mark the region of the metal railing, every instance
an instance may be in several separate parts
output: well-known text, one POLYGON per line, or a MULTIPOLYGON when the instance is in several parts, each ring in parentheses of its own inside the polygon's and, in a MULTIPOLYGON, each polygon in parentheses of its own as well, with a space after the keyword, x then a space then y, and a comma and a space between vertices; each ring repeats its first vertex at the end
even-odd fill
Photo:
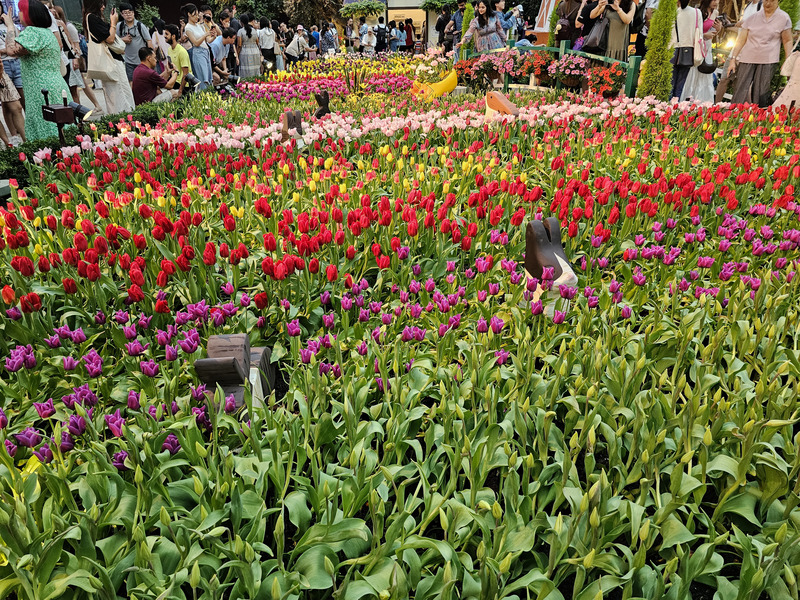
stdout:
MULTIPOLYGON (((560 43, 559 47, 530 46, 516 47, 513 41, 509 41, 509 49, 515 49, 521 53, 536 51, 551 52, 559 59, 568 54, 584 57, 592 61, 601 62, 609 65, 617 63, 627 72, 624 88, 625 95, 632 98, 636 89, 642 57, 638 56, 630 56, 627 62, 603 56, 570 49, 570 42, 565 40, 560 43)), ((504 93, 507 93, 511 82, 511 76, 507 73, 504 77, 503 88, 504 93)), ((467 57, 499 52, 498 50, 481 52, 470 52, 467 57)), ((560 83, 556 83, 556 88, 560 87, 560 83)))

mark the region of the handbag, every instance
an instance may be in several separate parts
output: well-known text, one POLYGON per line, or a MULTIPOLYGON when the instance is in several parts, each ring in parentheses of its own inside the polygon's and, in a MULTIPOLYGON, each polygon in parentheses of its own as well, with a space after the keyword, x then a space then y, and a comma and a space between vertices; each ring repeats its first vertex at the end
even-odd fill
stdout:
POLYGON ((713 53, 711 47, 711 43, 709 42, 708 50, 704 55, 701 63, 697 68, 700 73, 705 74, 712 74, 717 70, 718 66, 714 60, 713 53))
POLYGON ((585 40, 583 46, 584 50, 595 51, 595 49, 599 53, 603 53, 606 51, 608 44, 608 32, 610 23, 608 17, 604 14, 602 18, 595 23, 585 40))
MULTIPOLYGON (((674 66, 689 67, 698 67, 704 59, 700 45, 702 39, 702 35, 698 36, 697 32, 699 25, 699 10, 695 8, 696 12, 695 40, 692 47, 680 47, 675 49, 675 53, 671 62, 674 66)), ((675 25, 676 39, 679 44, 680 42, 679 32, 676 19, 675 25)))
POLYGON ((113 43, 107 45, 111 52, 113 52, 118 55, 124 54, 126 45, 122 38, 117 34, 113 43))
MULTIPOLYGON (((87 38, 87 66, 86 73, 89 78, 103 81, 114 82, 118 81, 119 76, 116 63, 117 62, 111 54, 108 44, 104 42, 96 42, 93 36, 89 33, 87 38)), ((89 32, 88 19, 85 22, 85 31, 89 32)))

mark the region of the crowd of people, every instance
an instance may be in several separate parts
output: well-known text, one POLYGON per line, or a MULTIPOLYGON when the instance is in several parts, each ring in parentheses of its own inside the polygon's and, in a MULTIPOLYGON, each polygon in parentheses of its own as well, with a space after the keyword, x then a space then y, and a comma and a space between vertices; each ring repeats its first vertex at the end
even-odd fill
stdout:
MULTIPOLYGON (((42 118, 43 90, 48 90, 51 103, 67 97, 80 104, 82 93, 94 106, 94 115, 125 113, 142 103, 171 101, 191 91, 284 69, 297 62, 339 52, 371 54, 383 52, 421 52, 426 34, 410 18, 397 22, 379 17, 373 26, 364 17, 349 19, 341 30, 333 23, 290 29, 285 23, 248 13, 237 15, 235 8, 215 14, 208 5, 184 4, 178 24, 167 24, 157 17, 149 28, 137 19, 133 6, 125 2, 108 12, 104 0, 84 0, 82 28, 66 19, 63 9, 47 0, 2 0, 0 27, 0 97, 6 129, 0 126, 0 139, 8 147, 58 134, 56 126, 42 118), (97 100, 100 94, 104 100, 104 109, 97 100)), ((681 0, 673 33, 673 97, 704 102, 722 101, 730 82, 734 82, 733 102, 751 101, 765 106, 771 103, 770 86, 782 48, 789 59, 783 66, 785 76, 797 72, 777 101, 786 105, 800 100, 800 63, 792 46, 791 18, 778 7, 778 0, 751 0, 740 17, 738 37, 720 78, 712 57, 711 41, 734 24, 718 12, 718 0, 700 0, 699 7, 690 6, 690 0, 681 0)), ((643 56, 650 23, 660 0, 561 0, 556 9, 558 40, 568 40, 573 47, 626 62, 631 52, 643 56)), ((438 44, 445 51, 458 50, 471 41, 478 52, 502 49, 514 38, 517 46, 530 45, 520 5, 506 11, 505 0, 474 0, 475 18, 464 27, 466 0, 456 0, 455 10, 442 9, 434 25, 438 44)))

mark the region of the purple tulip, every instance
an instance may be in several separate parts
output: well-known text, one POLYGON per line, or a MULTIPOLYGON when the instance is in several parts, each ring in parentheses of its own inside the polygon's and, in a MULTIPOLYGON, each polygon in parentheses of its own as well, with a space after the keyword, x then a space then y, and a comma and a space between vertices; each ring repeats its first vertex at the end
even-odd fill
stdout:
POLYGON ((48 464, 53 460, 53 452, 48 444, 44 444, 32 453, 43 463, 48 464))
POLYGON ((490 325, 492 332, 496 335, 500 333, 503 328, 505 324, 502 318, 494 316, 490 320, 490 325))
POLYGON ((322 319, 324 327, 328 329, 333 328, 335 321, 335 313, 331 312, 332 313, 327 313, 322 315, 322 319))
POLYGON ((206 407, 205 406, 201 407, 193 407, 192 412, 195 416, 196 424, 200 427, 207 429, 211 429, 212 425, 210 421, 206 412, 206 407))
POLYGON ((398 259, 402 261, 406 260, 409 256, 410 252, 410 247, 406 246, 400 246, 398 249, 398 259))
POLYGON ((488 331, 488 325, 487 321, 483 318, 480 318, 477 322, 476 329, 478 333, 487 333, 488 331))
POLYGON ((239 303, 241 307, 248 307, 251 303, 251 299, 248 294, 244 293, 243 293, 240 299, 239 303))
POLYGON ((16 307, 12 307, 6 310, 6 315, 10 320, 16 321, 22 318, 22 314, 20 310, 16 307))
POLYGON ((559 293, 561 297, 569 300, 573 299, 577 292, 577 287, 567 286, 562 284, 559 288, 559 293))
POLYGON ((560 324, 564 322, 566 314, 566 312, 564 311, 555 310, 554 312, 553 319, 553 323, 556 324, 560 324))
POLYGON ((224 411, 229 414, 234 412, 236 409, 236 404, 235 397, 232 393, 225 398, 224 407, 224 411))
POLYGON ((308 364, 313 356, 313 352, 311 350, 305 349, 301 349, 300 352, 300 357, 303 364, 308 364))
POLYGON ((59 446, 60 452, 65 453, 73 449, 75 444, 73 439, 69 432, 65 431, 62 431, 61 440, 59 446))
POLYGON ((149 344, 142 345, 142 344, 137 338, 131 342, 125 344, 125 349, 129 356, 134 357, 139 356, 144 353, 149 346, 149 344))
POLYGON ((166 360, 170 362, 174 361, 178 359, 178 346, 170 345, 166 345, 165 352, 166 360))
POLYGON ((135 326, 124 326, 122 329, 124 335, 126 339, 131 340, 137 337, 137 332, 135 326))
POLYGON ((120 410, 118 409, 111 415, 106 415, 105 418, 106 423, 112 434, 116 437, 122 437, 123 433, 122 428, 125 423, 125 419, 120 415, 120 410))
POLYGON ((532 315, 536 316, 540 315, 544 312, 544 308, 543 303, 540 299, 536 301, 531 303, 531 311, 532 315))
POLYGON ((140 410, 140 393, 133 390, 129 390, 127 398, 127 405, 128 409, 133 410, 140 410))
POLYGON ((112 460, 112 465, 119 470, 128 470, 124 463, 128 457, 128 453, 125 451, 119 451, 113 455, 112 460))
POLYGON ((78 328, 72 332, 71 337, 72 342, 77 344, 85 342, 87 338, 85 334, 82 329, 83 328, 78 328))
POLYGON ((621 316, 625 319, 627 319, 631 317, 632 312, 630 307, 626 305, 624 305, 621 310, 621 316))
POLYGON ((10 441, 11 440, 6 439, 4 442, 4 445, 9 456, 13 458, 16 454, 17 450, 17 446, 10 441))
POLYGON ((145 375, 149 377, 155 377, 159 374, 160 370, 159 364, 152 360, 146 361, 140 361, 140 371, 145 375))
POLYGON ((291 308, 291 304, 288 299, 284 298, 283 298, 280 303, 282 308, 286 311, 289 311, 291 308))
POLYGON ((48 418, 54 414, 55 410, 52 397, 43 403, 38 403, 34 402, 33 405, 38 414, 40 418, 44 419, 48 418))
POLYGON ((106 315, 101 311, 98 311, 95 315, 94 317, 95 323, 99 325, 103 325, 106 323, 107 319, 106 315))
POLYGON ((509 359, 510 353, 502 349, 500 349, 494 353, 495 358, 498 365, 502 365, 506 363, 509 359))
POLYGON ((190 386, 190 391, 192 400, 198 402, 204 400, 208 391, 206 384, 201 384, 196 387, 190 386))
POLYGON ((635 285, 639 286, 643 286, 646 282, 646 276, 640 273, 637 273, 632 276, 632 280, 635 285))
POLYGON ((599 298, 596 296, 589 296, 587 299, 587 306, 590 308, 596 308, 599 304, 599 298))
POLYGON ((328 306, 331 302, 331 295, 330 291, 325 290, 320 296, 320 301, 323 306, 328 306))
POLYGON ((35 429, 28 427, 18 434, 15 434, 14 436, 18 444, 25 447, 32 448, 38 445, 41 441, 41 436, 35 429))
POLYGON ((228 296, 232 296, 235 292, 235 288, 231 282, 227 282, 220 287, 220 291, 224 294, 228 296))
POLYGON ((148 329, 151 323, 153 316, 148 316, 141 314, 138 319, 137 326, 139 329, 144 330, 148 329))
POLYGON ((166 438, 162 445, 162 450, 168 450, 171 455, 175 455, 180 451, 181 447, 177 437, 175 434, 170 433, 166 438))
POLYGON ((296 319, 291 321, 287 325, 287 334, 292 337, 299 336, 301 332, 301 328, 299 324, 299 320, 296 319))
POLYGON ((265 317, 263 316, 259 316, 256 322, 256 327, 259 328, 263 328, 266 326, 267 322, 265 317))
POLYGON ((80 436, 85 432, 86 428, 86 423, 85 418, 76 414, 70 415, 67 425, 67 428, 70 434, 76 437, 80 436))
POLYGON ((342 297, 341 302, 341 307, 343 311, 348 311, 352 308, 353 304, 353 300, 352 299, 349 295, 346 295, 342 297))
POLYGON ((3 410, 4 409, 0 408, 0 430, 4 429, 6 428, 8 424, 8 420, 7 416, 3 410))
POLYGON ((44 338, 44 342, 50 349, 57 348, 61 346, 61 340, 58 335, 54 334, 53 336, 44 338))
POLYGON ((114 319, 118 324, 123 325, 127 324, 130 319, 129 313, 126 311, 118 310, 114 315, 114 319))

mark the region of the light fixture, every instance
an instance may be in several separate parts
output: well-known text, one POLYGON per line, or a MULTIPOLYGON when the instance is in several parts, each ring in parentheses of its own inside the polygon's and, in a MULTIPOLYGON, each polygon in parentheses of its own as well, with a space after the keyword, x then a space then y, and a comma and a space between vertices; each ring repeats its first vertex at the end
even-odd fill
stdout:
POLYGON ((66 145, 63 131, 64 125, 77 124, 82 132, 83 122, 87 120, 92 114, 92 110, 76 102, 69 102, 66 90, 62 92, 62 104, 49 104, 49 91, 43 88, 41 91, 44 97, 44 104, 42 107, 42 114, 45 121, 54 123, 58 126, 59 138, 62 146, 66 145))

